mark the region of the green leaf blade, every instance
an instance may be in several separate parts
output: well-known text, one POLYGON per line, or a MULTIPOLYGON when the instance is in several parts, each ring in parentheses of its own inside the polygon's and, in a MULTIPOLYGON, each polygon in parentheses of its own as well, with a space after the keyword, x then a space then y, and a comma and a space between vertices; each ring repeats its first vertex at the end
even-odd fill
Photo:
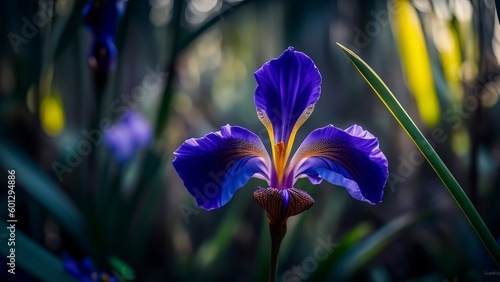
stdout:
POLYGON ((444 163, 403 108, 399 102, 382 80, 371 67, 352 51, 338 43, 336 44, 345 52, 352 63, 388 109, 412 140, 434 170, 458 205, 497 265, 500 269, 500 249, 485 223, 457 181, 444 163))
POLYGON ((85 221, 83 216, 80 211, 73 202, 48 175, 47 175, 21 150, 9 141, 0 140, 0 163, 3 167, 16 170, 16 183, 21 187, 53 217, 57 220, 65 230, 69 232, 72 236, 82 247, 88 247, 88 242, 85 236, 86 232, 85 221))
MULTIPOLYGON (((0 245, 0 253, 4 256, 9 256, 13 254, 15 261, 15 273, 17 273, 19 267, 27 271, 32 275, 42 281, 52 282, 65 281, 77 281, 65 270, 63 261, 31 239, 18 229, 15 229, 15 245, 9 246, 3 239, 0 245)), ((3 219, 0 223, 0 230, 7 230, 8 226, 3 219)), ((6 270, 11 269, 9 265, 7 265, 6 270)), ((6 274, 9 275, 16 275, 14 274, 6 274)))

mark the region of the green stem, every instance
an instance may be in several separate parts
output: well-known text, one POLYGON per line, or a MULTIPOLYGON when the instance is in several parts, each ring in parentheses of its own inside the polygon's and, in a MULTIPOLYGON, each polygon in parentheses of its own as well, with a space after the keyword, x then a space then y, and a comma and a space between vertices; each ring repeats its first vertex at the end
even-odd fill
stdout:
POLYGON ((176 59, 177 51, 180 39, 181 33, 181 22, 182 16, 184 9, 184 1, 176 0, 173 5, 173 9, 172 24, 170 30, 172 34, 171 39, 171 50, 169 55, 167 72, 168 74, 167 80, 165 88, 160 104, 160 108, 158 114, 157 122, 155 130, 155 134, 156 138, 160 138, 167 121, 168 113, 169 108, 172 96, 172 84, 174 76, 176 59))
POLYGON ((274 282, 276 281, 278 265, 279 253, 281 243, 286 233, 286 220, 278 222, 269 221, 270 232, 271 238, 271 250, 270 257, 269 278, 269 282, 274 282))
POLYGON ((277 267, 279 252, 280 247, 281 243, 281 239, 280 239, 275 236, 274 237, 271 231, 271 252, 270 256, 269 277, 269 282, 274 282, 276 281, 277 271, 277 267))
POLYGON ((442 160, 429 143, 389 89, 371 67, 367 64, 353 52, 347 48, 337 43, 342 48, 356 68, 372 88, 398 122, 407 133, 441 180, 458 205, 484 245, 499 268, 500 268, 500 249, 485 223, 457 181, 448 169, 442 160))

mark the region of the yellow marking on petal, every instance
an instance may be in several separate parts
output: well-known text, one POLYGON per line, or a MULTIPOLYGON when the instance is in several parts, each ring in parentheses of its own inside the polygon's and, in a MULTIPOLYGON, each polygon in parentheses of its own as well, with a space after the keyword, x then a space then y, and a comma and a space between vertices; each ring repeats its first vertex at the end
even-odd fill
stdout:
POLYGON ((265 127, 269 135, 269 137, 273 145, 271 146, 272 150, 272 155, 273 161, 278 179, 278 183, 279 187, 283 183, 286 167, 293 145, 297 131, 302 126, 312 113, 315 105, 311 104, 306 108, 297 120, 292 129, 289 139, 287 143, 283 140, 281 140, 274 144, 274 133, 273 126, 269 118, 265 112, 261 109, 257 109, 257 114, 259 119, 265 127))
MULTIPOLYGON (((265 112, 261 109, 257 109, 257 115, 259 119, 262 123, 266 129, 268 133, 270 139, 270 143, 273 144, 274 144, 274 133, 272 124, 269 118, 265 112)), ((271 146, 272 150, 272 155, 273 161, 276 161, 276 151, 275 146, 271 146)))
POLYGON ((291 131, 286 150, 285 160, 287 160, 289 156, 298 130, 305 122, 310 116, 314 110, 315 104, 311 104, 306 108, 296 122, 294 126, 291 131))

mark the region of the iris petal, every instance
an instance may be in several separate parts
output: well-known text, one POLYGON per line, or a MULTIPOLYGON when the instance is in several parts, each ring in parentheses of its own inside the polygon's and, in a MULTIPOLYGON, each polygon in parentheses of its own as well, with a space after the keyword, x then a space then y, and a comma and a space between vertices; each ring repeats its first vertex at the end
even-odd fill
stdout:
POLYGON ((320 179, 324 179, 333 184, 345 187, 351 196, 356 199, 374 204, 381 202, 384 188, 388 175, 388 164, 386 158, 380 149, 377 138, 357 125, 353 125, 344 131, 331 125, 312 131, 301 145, 292 159, 290 168, 294 171, 288 173, 289 182, 294 182, 297 178, 306 176, 317 183, 320 179))
POLYGON ((270 162, 268 154, 260 138, 250 131, 241 127, 228 125, 221 127, 221 131, 210 133, 201 138, 186 140, 174 153, 173 165, 188 190, 195 198, 200 207, 209 210, 221 207, 229 201, 237 190, 246 184, 250 178, 257 175, 261 178, 269 179, 269 170, 270 162))
POLYGON ((320 92, 321 76, 313 61, 304 53, 295 51, 291 46, 278 57, 264 64, 254 75, 258 85, 255 92, 255 103, 259 117, 268 130, 275 144, 282 141, 286 144, 290 144, 294 141, 289 138, 293 138, 294 132, 309 116, 312 112, 314 105, 319 98, 320 92))

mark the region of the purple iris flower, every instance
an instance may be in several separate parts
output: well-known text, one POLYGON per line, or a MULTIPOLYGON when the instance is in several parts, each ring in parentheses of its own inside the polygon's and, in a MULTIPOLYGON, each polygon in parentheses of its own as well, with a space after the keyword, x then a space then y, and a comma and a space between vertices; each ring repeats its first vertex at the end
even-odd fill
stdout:
POLYGON ((373 204, 381 203, 384 188, 388 175, 388 162, 380 148, 376 137, 358 125, 353 125, 345 130, 329 125, 315 130, 310 133, 291 157, 291 151, 297 131, 313 112, 314 107, 320 96, 321 75, 314 63, 308 56, 289 47, 279 57, 264 64, 254 75, 258 85, 255 91, 254 99, 258 118, 266 128, 271 141, 271 155, 269 155, 261 139, 254 133, 242 127, 228 125, 221 127, 220 131, 210 133, 201 138, 193 138, 185 141, 174 153, 173 165, 187 189, 195 198, 198 205, 207 210, 216 209, 228 203, 236 191, 243 186, 253 177, 267 181, 269 188, 260 188, 255 191, 254 198, 267 211, 270 221, 282 221, 309 208, 315 201, 304 191, 294 188, 297 179, 306 177, 314 184, 318 184, 324 180, 346 188, 348 193, 355 199, 373 204))
POLYGON ((105 272, 97 272, 92 262, 88 257, 84 258, 80 261, 75 260, 68 255, 64 255, 64 266, 66 271, 72 276, 81 282, 118 282, 117 278, 105 272))
POLYGON ((150 125, 141 114, 135 111, 130 111, 125 114, 123 118, 115 123, 105 131, 105 141, 109 149, 110 149, 118 163, 123 164, 132 158, 132 156, 140 150, 148 146, 152 138, 152 130, 150 125))
POLYGON ((103 82, 107 76, 107 72, 114 61, 117 53, 115 45, 113 41, 116 35, 119 17, 123 14, 124 6, 123 0, 89 0, 84 8, 82 13, 87 27, 93 34, 94 38, 89 57, 89 61, 96 77, 98 81, 103 82))

